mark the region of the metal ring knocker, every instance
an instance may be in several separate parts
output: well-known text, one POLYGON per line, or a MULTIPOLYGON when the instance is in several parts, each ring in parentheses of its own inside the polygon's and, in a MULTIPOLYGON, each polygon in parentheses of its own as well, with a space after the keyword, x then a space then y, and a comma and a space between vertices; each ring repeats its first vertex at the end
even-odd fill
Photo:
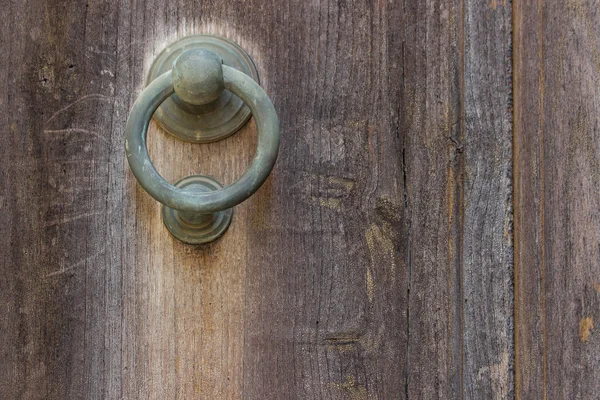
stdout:
MULTIPOLYGON (((163 221, 170 232, 183 242, 194 244, 210 242, 222 235, 230 224, 233 207, 247 199, 258 190, 268 177, 275 163, 279 147, 279 121, 272 102, 259 85, 249 76, 224 64, 220 56, 205 48, 188 45, 182 48, 172 65, 172 69, 161 74, 146 87, 134 104, 126 123, 126 154, 132 172, 145 191, 162 204, 163 221), (250 167, 237 181, 224 188, 215 178, 202 175, 187 176, 172 186, 159 174, 150 159, 146 142, 147 131, 150 119, 161 104, 172 96, 177 103, 188 110, 192 110, 196 107, 205 107, 205 114, 214 116, 214 109, 232 101, 223 101, 225 89, 237 96, 247 105, 255 118, 258 135, 257 149, 250 167)), ((240 127, 229 124, 228 131, 222 134, 217 140, 235 132, 240 127)), ((214 137, 204 141, 200 134, 196 142, 214 141, 214 137)), ((199 36, 213 40, 224 40, 216 37, 199 36)), ((238 116, 236 125, 240 125, 238 116)))

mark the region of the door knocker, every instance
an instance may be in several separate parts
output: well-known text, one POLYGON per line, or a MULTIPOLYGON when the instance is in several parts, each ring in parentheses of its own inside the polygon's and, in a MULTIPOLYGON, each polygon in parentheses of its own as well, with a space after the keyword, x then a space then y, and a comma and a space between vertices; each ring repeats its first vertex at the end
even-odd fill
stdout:
POLYGON ((210 242, 221 236, 229 226, 232 216, 232 208, 247 199, 258 190, 268 177, 275 163, 279 147, 279 121, 272 102, 256 81, 258 77, 254 64, 245 51, 235 44, 223 38, 207 35, 196 35, 181 39, 162 51, 151 67, 147 86, 134 103, 127 121, 125 145, 127 158, 132 172, 145 191, 162 204, 162 215, 164 223, 173 236, 186 243, 197 244, 210 242), (212 177, 201 175, 188 176, 172 185, 159 174, 150 159, 146 143, 148 125, 152 117, 167 131, 182 140, 199 143, 205 143, 224 139, 239 130, 249 120, 251 113, 255 118, 258 135, 257 149, 250 167, 237 181, 225 187, 212 177))

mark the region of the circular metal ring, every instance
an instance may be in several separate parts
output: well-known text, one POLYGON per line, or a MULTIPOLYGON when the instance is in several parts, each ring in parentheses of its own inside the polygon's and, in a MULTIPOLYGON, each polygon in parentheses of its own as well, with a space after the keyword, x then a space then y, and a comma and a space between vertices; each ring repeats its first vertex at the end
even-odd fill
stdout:
POLYGON ((251 110, 256 122, 258 137, 257 149, 251 165, 243 175, 232 184, 217 190, 206 192, 198 192, 179 189, 168 182, 158 173, 149 156, 146 140, 149 121, 157 108, 174 93, 172 70, 165 72, 147 86, 133 105, 126 126, 126 138, 125 143, 127 159, 134 175, 140 184, 152 197, 166 206, 180 211, 203 214, 226 210, 244 201, 259 189, 269 175, 275 163, 279 147, 279 121, 271 100, 257 83, 245 74, 223 64, 223 75, 225 88, 241 98, 251 110))

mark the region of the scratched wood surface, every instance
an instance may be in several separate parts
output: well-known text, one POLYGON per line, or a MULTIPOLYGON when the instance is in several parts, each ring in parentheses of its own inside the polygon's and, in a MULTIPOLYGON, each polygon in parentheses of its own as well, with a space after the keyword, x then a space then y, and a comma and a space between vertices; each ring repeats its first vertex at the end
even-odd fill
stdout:
POLYGON ((600 236, 598 230, 600 219, 600 151, 598 147, 600 132, 600 11, 596 1, 575 0, 566 2, 521 1, 515 11, 515 199, 516 213, 515 218, 516 352, 516 389, 520 398, 562 399, 567 398, 593 399, 598 397, 600 352, 597 328, 600 317, 600 236))
MULTIPOLYGON (((512 214, 512 88, 511 43, 512 4, 506 1, 479 2, 467 0, 406 2, 328 1, 82 1, 0 1, 6 19, 0 27, 0 49, 9 56, 0 58, 0 192, 0 305, 0 397, 36 399, 94 398, 311 399, 498 399, 514 397, 512 214), (210 246, 192 247, 174 241, 162 225, 159 205, 137 185, 124 160, 123 131, 129 108, 144 86, 145 75, 155 55, 171 41, 192 33, 213 33, 232 38, 249 52, 258 66, 262 84, 280 114, 282 137, 280 157, 270 179, 257 194, 236 209, 228 234, 210 246)), ((178 142, 151 125, 149 148, 158 170, 171 182, 193 173, 208 173, 230 184, 248 166, 256 144, 252 122, 238 134, 219 143, 201 146, 178 142)))

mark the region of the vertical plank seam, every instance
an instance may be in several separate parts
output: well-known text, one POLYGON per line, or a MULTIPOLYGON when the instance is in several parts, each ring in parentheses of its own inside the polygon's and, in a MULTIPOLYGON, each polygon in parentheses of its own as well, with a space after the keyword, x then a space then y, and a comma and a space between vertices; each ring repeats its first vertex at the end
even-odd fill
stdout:
MULTIPOLYGON (((105 287, 104 288, 104 320, 110 320, 109 314, 110 302, 110 293, 108 293, 109 282, 113 265, 111 257, 107 249, 105 256, 110 269, 105 269, 104 274, 105 287)), ((118 81, 119 43, 119 29, 120 7, 120 1, 117 2, 116 21, 116 31, 115 42, 116 52, 115 56, 113 81, 116 87, 118 81)), ((112 371, 107 372, 106 361, 107 357, 112 358, 112 354, 103 354, 104 394, 110 396, 111 378, 112 371)), ((111 178, 112 180, 111 168, 109 167, 107 173, 105 196, 105 209, 107 213, 106 218, 110 216, 109 194, 111 190, 111 178)), ((113 98, 111 104, 110 123, 111 129, 114 125, 115 106, 116 102, 115 97, 116 91, 112 91, 113 98)), ((104 340, 107 347, 109 347, 107 340, 111 333, 110 326, 105 325, 104 328, 106 335, 104 340)), ((112 146, 109 147, 108 154, 108 163, 114 154, 111 152, 114 150, 115 142, 111 142, 112 146)), ((110 228, 108 228, 106 233, 108 237, 106 239, 108 243, 112 234, 110 228)), ((119 386, 122 387, 122 376, 119 376, 119 386)), ((109 359, 109 368, 112 368, 112 360, 109 359)), ((121 353, 121 361, 122 359, 122 349, 120 349, 121 353)), ((112 129, 111 136, 115 133, 112 129)), ((120 143, 117 139, 116 143, 120 143)))
MULTIPOLYGON (((89 359, 87 350, 88 334, 88 261, 87 257, 83 265, 84 283, 84 287, 83 291, 84 295, 84 323, 83 346, 83 369, 84 369, 83 373, 84 387, 90 390, 90 378, 87 369, 89 359)), ((89 9, 86 3, 86 7, 84 15, 83 32, 83 41, 84 45, 87 45, 87 35, 88 25, 87 21, 89 12, 89 9)), ((88 245, 88 224, 85 225, 83 245, 85 249, 86 258, 89 250, 88 245)), ((91 176, 88 179, 88 187, 92 187, 91 176)), ((91 204, 91 197, 88 201, 88 209, 92 209, 91 204)), ((87 66, 87 62, 84 66, 84 72, 87 76, 87 66)))
MULTIPOLYGON (((126 245, 121 237, 120 248, 120 259, 121 263, 120 274, 120 286, 119 303, 120 307, 119 314, 119 332, 120 336, 119 341, 120 360, 118 373, 114 373, 119 376, 119 395, 122 400, 124 397, 124 379, 125 381, 124 370, 126 361, 125 358, 126 354, 124 341, 126 334, 124 330, 125 325, 124 312, 125 308, 124 304, 125 296, 125 281, 124 268, 126 257, 124 250, 126 245)), ((125 195, 127 187, 127 181, 126 176, 121 175, 126 179, 122 180, 120 188, 120 197, 122 209, 127 209, 127 205, 125 195)), ((118 85, 117 71, 119 70, 119 49, 120 37, 117 32, 116 39, 115 74, 114 81, 118 85)), ((116 3, 117 11, 117 16, 116 18, 117 30, 121 22, 121 9, 122 5, 121 0, 116 3)), ((126 231, 124 214, 121 214, 120 221, 119 231, 124 232, 126 231)), ((116 100, 113 100, 113 113, 116 102, 116 100)), ((111 127, 113 127, 114 117, 111 121, 111 127)), ((113 95, 117 95, 117 90, 114 90, 113 95)), ((122 170, 126 173, 127 170, 122 170)))
MULTIPOLYGON (((459 333, 460 341, 460 365, 459 382, 460 400, 464 399, 464 347, 465 343, 464 336, 464 323, 465 319, 464 314, 464 270, 463 265, 464 253, 464 161, 467 155, 465 149, 463 155, 458 162, 457 191, 458 189, 458 227, 457 232, 459 236, 457 239, 458 247, 457 252, 459 273, 458 290, 460 297, 459 301, 460 307, 459 333)), ((459 55, 458 59, 459 65, 459 105, 460 125, 459 129, 460 135, 460 142, 465 144, 465 123, 466 119, 465 100, 465 0, 460 0, 459 5, 459 55)))
POLYGON ((539 93, 538 103, 539 115, 538 127, 539 145, 540 191, 540 222, 541 244, 540 248, 541 264, 541 290, 542 312, 542 386, 543 400, 547 400, 547 356, 546 345, 547 341, 546 318, 546 295, 545 291, 546 285, 546 265, 545 242, 545 176, 544 153, 544 132, 543 128, 544 116, 544 105, 543 101, 544 95, 544 76, 543 53, 543 0, 538 0, 539 40, 538 59, 539 65, 539 73, 538 77, 539 93))
MULTIPOLYGON (((447 278, 447 292, 446 307, 447 329, 446 336, 447 344, 446 355, 447 359, 446 366, 448 376, 451 376, 453 362, 452 355, 452 289, 452 275, 456 267, 453 263, 454 259, 453 244, 454 221, 455 201, 455 189, 456 187, 455 166, 452 159, 453 152, 450 148, 447 153, 448 158, 452 161, 448 163, 448 177, 447 189, 448 194, 447 199, 447 278)), ((447 118, 446 122, 450 139, 452 141, 452 120, 454 115, 450 110, 453 98, 452 85, 452 62, 448 62, 448 86, 449 100, 447 104, 447 118)), ((448 0, 449 13, 448 36, 448 48, 452 49, 453 30, 455 22, 453 4, 453 0, 448 0)), ((450 400, 452 391, 450 383, 446 388, 446 397, 450 400)))
POLYGON ((411 251, 412 243, 412 226, 409 205, 406 181, 407 177, 406 158, 405 154, 406 150, 406 139, 403 140, 402 159, 404 205, 407 227, 407 257, 406 255, 407 263, 407 295, 406 318, 407 322, 406 327, 406 336, 407 340, 405 362, 405 396, 406 400, 409 400, 409 380, 410 336, 410 299, 411 283, 412 255, 411 251))
POLYGON ((512 4, 512 13, 511 17, 512 33, 511 39, 513 48, 512 55, 512 79, 513 105, 512 114, 513 134, 512 151, 513 157, 512 161, 513 165, 513 222, 514 226, 513 235, 513 275, 514 301, 513 306, 514 334, 513 338, 514 344, 514 390, 516 400, 520 399, 521 382, 520 374, 519 323, 519 297, 521 289, 519 270, 519 263, 520 245, 519 238, 520 208, 518 207, 520 178, 518 171, 519 157, 517 142, 517 127, 518 115, 517 111, 520 105, 517 87, 519 87, 520 81, 519 75, 516 71, 520 71, 517 59, 521 57, 520 25, 519 0, 514 0, 512 4))
MULTIPOLYGON (((404 131, 402 140, 402 163, 403 185, 404 212, 406 217, 407 235, 407 253, 406 257, 407 279, 406 314, 406 341, 405 364, 405 400, 409 400, 410 357, 410 300, 412 256, 411 250, 412 244, 412 231, 411 216, 409 208, 408 195, 407 175, 406 154, 406 131, 404 131)), ((402 100, 401 105, 403 111, 406 91, 406 82, 405 78, 406 64, 406 60, 405 45, 407 36, 406 15, 406 2, 402 2, 402 19, 404 22, 404 27, 402 41, 402 73, 401 77, 402 95, 402 100)), ((404 111, 400 115, 400 127, 404 130, 404 111)))

